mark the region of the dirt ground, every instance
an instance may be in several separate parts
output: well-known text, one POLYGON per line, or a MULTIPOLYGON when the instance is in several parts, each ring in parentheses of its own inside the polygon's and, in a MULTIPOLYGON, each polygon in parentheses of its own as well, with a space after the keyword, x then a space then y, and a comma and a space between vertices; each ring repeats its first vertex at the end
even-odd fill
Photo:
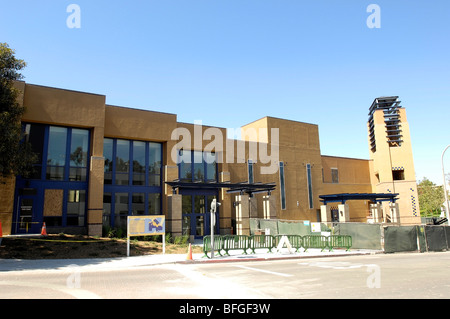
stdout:
MULTIPOLYGON (((58 234, 60 235, 50 235, 46 237, 40 236, 32 238, 13 238, 3 237, 0 246, 0 259, 72 259, 95 258, 125 257, 127 253, 127 243, 126 239, 95 238, 86 236, 66 235, 58 234)), ((130 256, 137 256, 158 254, 162 254, 162 243, 153 241, 143 241, 132 238, 130 244, 130 256)), ((166 254, 188 254, 189 245, 179 245, 166 243, 166 254)), ((201 253, 203 248, 196 246, 192 246, 192 253, 201 253)))

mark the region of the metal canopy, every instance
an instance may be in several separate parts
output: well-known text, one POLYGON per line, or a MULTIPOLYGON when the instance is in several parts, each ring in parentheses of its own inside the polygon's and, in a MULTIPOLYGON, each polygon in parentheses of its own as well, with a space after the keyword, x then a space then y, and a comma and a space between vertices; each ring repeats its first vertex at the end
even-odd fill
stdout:
POLYGON ((398 193, 343 193, 341 194, 320 195, 319 197, 324 204, 325 205, 331 202, 340 202, 344 204, 347 200, 370 200, 376 202, 390 201, 395 203, 397 199, 398 193))
POLYGON ((252 184, 245 182, 240 183, 218 182, 190 182, 175 180, 171 182, 164 182, 168 185, 171 186, 175 194, 177 189, 181 188, 196 189, 215 189, 228 188, 227 193, 238 193, 243 194, 245 193, 250 195, 250 198, 253 194, 260 193, 267 193, 270 195, 271 191, 275 190, 276 183, 252 183, 252 184))

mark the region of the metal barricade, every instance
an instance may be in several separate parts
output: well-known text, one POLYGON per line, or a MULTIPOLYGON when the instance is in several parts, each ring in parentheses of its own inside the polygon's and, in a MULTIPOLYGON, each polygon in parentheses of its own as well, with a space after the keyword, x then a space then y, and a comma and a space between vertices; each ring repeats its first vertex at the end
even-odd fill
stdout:
POLYGON ((223 236, 223 250, 225 250, 225 254, 228 255, 230 250, 243 250, 243 254, 247 254, 247 249, 249 249, 249 236, 243 235, 227 235, 223 236))
POLYGON ((253 235, 248 238, 249 243, 249 247, 252 251, 253 255, 255 253, 255 249, 268 249, 270 253, 275 246, 274 236, 268 235, 253 235))
POLYGON ((306 252, 309 248, 314 248, 321 249, 321 251, 322 251, 328 247, 329 245, 327 236, 319 235, 305 235, 307 236, 303 236, 303 246, 306 252))
POLYGON ((352 237, 348 235, 333 235, 329 236, 328 241, 329 245, 328 246, 330 251, 332 251, 334 247, 335 248, 345 248, 348 252, 352 246, 352 237))

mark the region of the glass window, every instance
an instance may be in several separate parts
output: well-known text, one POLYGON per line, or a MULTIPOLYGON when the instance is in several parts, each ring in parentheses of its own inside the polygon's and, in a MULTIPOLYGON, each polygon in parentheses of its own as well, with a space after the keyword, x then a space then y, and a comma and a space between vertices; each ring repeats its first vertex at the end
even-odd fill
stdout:
POLYGON ((145 142, 141 142, 135 141, 133 143, 133 185, 145 185, 145 168, 146 164, 145 147, 146 147, 145 142))
POLYGON ((107 227, 111 226, 111 221, 110 216, 111 218, 111 207, 112 201, 111 203, 112 198, 111 193, 104 193, 103 198, 103 227, 107 227))
POLYGON ((205 171, 203 157, 203 152, 199 151, 194 151, 193 153, 194 169, 193 173, 194 179, 194 181, 204 181, 205 177, 205 171))
POLYGON ((201 195, 195 195, 194 198, 194 213, 198 213, 203 214, 205 213, 205 196, 201 195))
POLYGON ((55 127, 51 126, 49 129, 49 136, 47 158, 47 179, 52 180, 64 180, 64 169, 66 157, 67 137, 67 128, 59 127, 55 127))
POLYGON ((286 202, 285 183, 285 179, 284 164, 285 163, 281 162, 279 164, 280 183, 281 202, 281 209, 286 209, 286 202))
POLYGON ((86 203, 86 190, 69 190, 67 200, 67 226, 84 226, 86 203))
POLYGON ((312 182, 311 165, 312 164, 307 164, 306 169, 307 167, 307 181, 308 193, 309 207, 311 210, 314 206, 313 203, 313 199, 312 182))
POLYGON ((162 144, 158 143, 149 143, 149 186, 160 186, 161 184, 161 177, 162 157, 162 144))
POLYGON ((253 184, 254 182, 254 173, 253 171, 254 165, 252 160, 248 160, 248 182, 249 184, 253 184))
POLYGON ((33 165, 33 170, 30 178, 35 179, 41 179, 42 164, 43 158, 43 152, 45 136, 45 126, 37 124, 25 124, 25 141, 29 143, 34 154, 36 154, 37 158, 35 165, 33 165))
POLYGON ((89 142, 89 131, 80 129, 72 129, 71 142, 70 165, 69 180, 74 181, 86 181, 87 171, 88 154, 89 142))
POLYGON ((207 180, 210 181, 217 181, 217 172, 216 157, 215 153, 212 153, 206 152, 205 155, 207 180))
POLYGON ((182 213, 185 214, 191 214, 192 212, 192 196, 188 195, 183 195, 182 198, 182 213))
POLYGON ((113 161, 113 141, 114 140, 105 138, 104 141, 104 152, 103 150, 105 164, 104 165, 104 184, 108 185, 112 184, 113 161))
POLYGON ((338 169, 336 168, 331 168, 331 171, 332 183, 339 183, 339 178, 338 169))
POLYGON ((116 193, 115 196, 115 205, 114 209, 115 221, 115 226, 119 228, 126 229, 127 225, 128 208, 129 198, 128 193, 116 193))
POLYGON ((144 215, 145 213, 145 198, 144 193, 133 193, 132 196, 132 215, 144 215))
POLYGON ((185 157, 187 151, 191 155, 190 151, 180 150, 179 153, 179 169, 180 179, 186 181, 192 181, 192 173, 191 158, 189 155, 189 162, 185 157))
POLYGON ((129 185, 129 160, 130 142, 126 140, 117 140, 116 157, 116 174, 115 181, 116 185, 129 185))
POLYGON ((160 193, 149 193, 148 196, 148 214, 151 215, 160 215, 162 214, 161 209, 161 197, 160 193))

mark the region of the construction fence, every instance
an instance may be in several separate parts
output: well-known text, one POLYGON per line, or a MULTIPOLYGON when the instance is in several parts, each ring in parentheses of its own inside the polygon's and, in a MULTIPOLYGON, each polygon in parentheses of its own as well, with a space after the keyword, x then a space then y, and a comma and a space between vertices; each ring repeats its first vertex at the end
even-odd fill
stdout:
POLYGON ((258 234, 283 235, 298 235, 302 236, 311 235, 343 235, 350 236, 352 240, 352 249, 382 250, 386 253, 416 251, 420 252, 443 251, 450 249, 450 226, 444 225, 419 225, 405 226, 376 223, 371 224, 351 222, 345 223, 314 223, 307 221, 270 220, 260 219, 250 219, 250 231, 251 235, 258 234))

